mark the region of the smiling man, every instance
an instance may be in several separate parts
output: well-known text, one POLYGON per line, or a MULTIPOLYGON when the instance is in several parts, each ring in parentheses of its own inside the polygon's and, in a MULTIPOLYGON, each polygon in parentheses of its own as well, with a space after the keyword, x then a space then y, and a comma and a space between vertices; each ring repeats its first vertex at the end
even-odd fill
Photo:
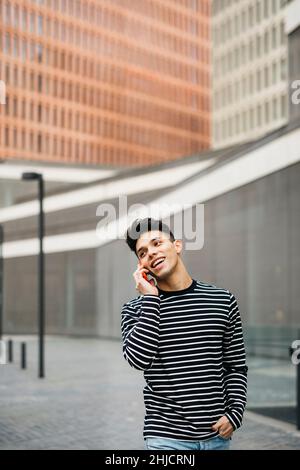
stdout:
POLYGON ((138 266, 133 276, 140 295, 123 305, 121 323, 124 357, 133 368, 144 371, 145 380, 144 399, 146 412, 143 435, 146 449, 200 450, 229 449, 231 438, 234 431, 241 426, 246 402, 247 380, 247 369, 241 319, 237 302, 233 294, 227 290, 192 278, 185 267, 181 255, 183 247, 182 241, 175 239, 168 226, 159 220, 147 218, 135 221, 127 231, 126 242, 138 259, 138 266), (157 282, 146 280, 142 274, 151 274, 157 282))

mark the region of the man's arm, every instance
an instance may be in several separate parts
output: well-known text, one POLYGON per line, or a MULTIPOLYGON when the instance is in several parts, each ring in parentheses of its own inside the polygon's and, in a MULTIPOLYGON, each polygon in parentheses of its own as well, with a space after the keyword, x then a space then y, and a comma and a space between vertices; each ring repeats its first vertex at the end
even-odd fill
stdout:
POLYGON ((224 336, 223 345, 223 367, 225 368, 224 377, 225 385, 228 398, 225 415, 228 419, 235 430, 241 426, 247 398, 247 374, 248 368, 246 364, 246 358, 241 319, 237 302, 233 294, 230 293, 229 320, 227 328, 224 336))
POLYGON ((133 368, 140 370, 146 370, 150 368, 156 354, 158 346, 159 338, 160 310, 160 297, 157 295, 147 294, 142 297, 140 316, 138 316, 133 306, 128 303, 124 303, 122 310, 121 328, 123 344, 123 356, 133 368))

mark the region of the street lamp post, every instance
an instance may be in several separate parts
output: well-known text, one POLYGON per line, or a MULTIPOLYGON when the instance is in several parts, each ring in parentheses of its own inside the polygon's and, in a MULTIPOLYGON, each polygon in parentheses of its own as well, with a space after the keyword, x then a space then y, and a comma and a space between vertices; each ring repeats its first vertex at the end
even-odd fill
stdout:
POLYGON ((44 291, 45 293, 44 278, 44 253, 43 248, 44 226, 44 213, 43 209, 44 187, 44 183, 42 174, 33 172, 27 172, 22 174, 22 179, 27 181, 38 180, 39 198, 39 247, 38 270, 38 320, 39 342, 39 378, 45 378, 44 344, 45 322, 45 298, 44 291))
POLYGON ((0 223, 0 340, 2 339, 3 333, 3 304, 4 300, 3 281, 4 276, 3 257, 3 249, 4 235, 4 231, 2 226, 0 223))

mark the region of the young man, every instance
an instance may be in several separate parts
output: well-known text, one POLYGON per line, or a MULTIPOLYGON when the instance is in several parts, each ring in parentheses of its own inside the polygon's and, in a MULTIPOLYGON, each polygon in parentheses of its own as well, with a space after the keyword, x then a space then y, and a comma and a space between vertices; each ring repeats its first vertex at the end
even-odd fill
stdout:
POLYGON ((124 357, 133 368, 144 371, 144 377, 147 384, 144 389, 144 399, 146 412, 143 435, 146 449, 203 450, 228 449, 233 431, 241 426, 246 402, 247 380, 247 370, 241 320, 236 299, 229 291, 191 278, 181 258, 182 241, 175 239, 168 226, 160 221, 148 218, 135 221, 127 233, 126 243, 138 258, 138 268, 133 274, 137 290, 142 294, 123 305, 121 324, 124 357), (143 277, 143 273, 150 273, 157 280, 157 286, 143 277))

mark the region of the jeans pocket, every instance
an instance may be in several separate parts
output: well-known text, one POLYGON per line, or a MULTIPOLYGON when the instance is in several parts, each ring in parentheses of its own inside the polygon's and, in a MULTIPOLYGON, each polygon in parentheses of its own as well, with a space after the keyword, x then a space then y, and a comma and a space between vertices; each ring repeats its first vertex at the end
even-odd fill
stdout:
POLYGON ((231 436, 228 438, 226 438, 220 435, 220 434, 216 437, 218 437, 224 441, 230 441, 231 440, 231 436))
POLYGON ((148 450, 157 450, 174 449, 172 446, 168 447, 168 443, 163 439, 157 438, 146 438, 146 446, 148 450))

